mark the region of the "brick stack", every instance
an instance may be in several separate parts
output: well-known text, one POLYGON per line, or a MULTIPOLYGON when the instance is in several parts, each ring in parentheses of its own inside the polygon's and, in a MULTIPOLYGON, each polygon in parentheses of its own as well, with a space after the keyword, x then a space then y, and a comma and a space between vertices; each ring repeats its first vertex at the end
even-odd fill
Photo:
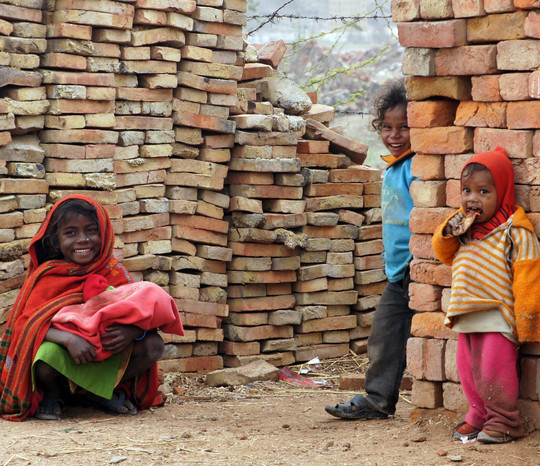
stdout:
POLYGON ((187 332, 186 337, 173 341, 188 343, 175 347, 182 358, 173 370, 209 370, 223 367, 223 359, 218 353, 218 344, 223 340, 222 319, 228 315, 226 263, 232 259, 232 252, 227 246, 229 222, 223 218, 230 202, 229 195, 223 192, 234 140, 235 122, 228 120, 231 108, 237 105, 237 82, 242 76, 242 63, 239 56, 243 49, 242 26, 246 21, 245 12, 248 4, 245 0, 227 1, 199 0, 191 15, 192 25, 185 35, 185 44, 182 48, 173 103, 174 139, 172 165, 166 181, 168 195, 174 208, 171 212, 173 258, 170 291, 177 300, 187 332))
MULTIPOLYGON (((506 149, 515 166, 516 194, 517 202, 525 208, 536 229, 540 234, 540 210, 538 200, 538 178, 540 146, 540 105, 538 89, 538 69, 540 62, 540 30, 538 2, 530 0, 489 0, 472 2, 459 0, 427 3, 404 0, 394 0, 392 6, 393 18, 397 21, 400 41, 405 48, 403 70, 407 77, 412 148, 418 153, 413 162, 413 174, 422 179, 414 182, 411 190, 415 204, 410 220, 412 233, 411 246, 415 259, 412 264, 411 307, 417 311, 413 323, 408 358, 409 369, 414 377, 413 404, 425 408, 444 407, 462 412, 466 407, 455 367, 456 335, 443 326, 451 281, 450 269, 437 262, 431 248, 431 235, 451 210, 459 206, 459 179, 461 168, 473 153, 491 150, 499 145, 506 149)), ((540 365, 538 346, 522 349, 522 397, 533 401, 539 398, 538 374, 540 365)), ((522 412, 533 413, 534 403, 523 399, 522 412)), ((540 418, 536 416, 535 424, 540 426, 540 418)))
POLYGON ((48 107, 45 88, 41 86, 43 78, 36 70, 47 47, 46 32, 40 2, 21 2, 9 0, 0 4, 0 214, 0 325, 4 323, 24 279, 24 271, 28 261, 27 251, 30 240, 37 230, 45 215, 46 194, 48 190, 43 163, 44 153, 34 132, 43 128, 45 113, 48 107))
MULTIPOLYGON (((358 289, 356 285, 355 256, 364 253, 358 240, 360 228, 366 218, 361 213, 364 209, 363 183, 380 177, 379 172, 363 166, 346 167, 351 163, 344 153, 330 153, 330 141, 318 138, 318 140, 300 140, 298 146, 298 156, 301 160, 307 183, 303 190, 306 201, 307 225, 300 230, 310 237, 301 256, 302 264, 298 272, 298 281, 294 286, 297 308, 302 316, 302 323, 296 327, 297 344, 296 361, 305 361, 317 356, 321 358, 337 357, 348 354, 351 337, 356 340, 360 338, 357 317, 351 313, 351 306, 357 306, 358 289)), ((333 109, 315 105, 306 117, 328 124, 333 117, 333 109)), ((308 136, 314 137, 313 133, 308 130, 308 136)), ((359 351, 355 344, 353 350, 359 351)))
POLYGON ((300 264, 297 247, 304 239, 293 231, 305 222, 304 203, 302 195, 303 178, 300 174, 300 162, 296 157, 296 144, 305 127, 302 118, 286 116, 280 108, 274 108, 270 102, 261 102, 259 86, 261 82, 251 80, 268 76, 272 69, 267 65, 249 64, 244 69, 243 80, 239 85, 240 104, 231 118, 236 124, 235 145, 230 163, 227 181, 231 195, 229 245, 233 252, 233 258, 228 268, 230 314, 224 327, 226 341, 221 346, 225 364, 232 367, 245 364, 256 358, 262 358, 278 366, 294 362, 293 351, 297 345, 293 337, 293 325, 300 322, 298 313, 293 310, 295 302, 291 287, 296 278, 296 271, 300 264), (248 114, 238 112, 249 108, 248 114))

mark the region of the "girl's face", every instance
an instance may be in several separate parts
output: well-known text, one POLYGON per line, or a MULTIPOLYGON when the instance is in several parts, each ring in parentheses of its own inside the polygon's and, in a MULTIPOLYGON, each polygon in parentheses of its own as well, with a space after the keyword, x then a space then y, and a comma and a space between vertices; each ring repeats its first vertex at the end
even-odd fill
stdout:
POLYGON ((65 223, 59 229, 58 234, 59 246, 65 260, 73 262, 80 265, 86 265, 90 263, 97 257, 100 252, 102 243, 99 226, 93 219, 82 214, 75 214, 65 223))
POLYGON ((462 177, 461 205, 466 213, 474 212, 478 213, 474 223, 482 223, 492 218, 495 214, 497 210, 497 194, 494 181, 490 171, 486 169, 473 172, 466 176, 462 177))
POLYGON ((402 154, 411 147, 409 129, 407 118, 406 106, 399 105, 398 106, 388 109, 385 113, 381 126, 381 140, 386 147, 393 156, 398 156, 402 154))

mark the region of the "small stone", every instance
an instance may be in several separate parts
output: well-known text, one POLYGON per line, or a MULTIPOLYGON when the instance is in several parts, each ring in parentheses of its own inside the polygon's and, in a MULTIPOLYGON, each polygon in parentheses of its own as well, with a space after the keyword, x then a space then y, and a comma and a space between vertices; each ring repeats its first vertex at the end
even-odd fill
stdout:
POLYGON ((427 440, 426 436, 422 435, 423 436, 419 436, 412 439, 412 441, 418 443, 425 442, 427 440))
POLYGON ((448 454, 448 452, 444 450, 441 450, 437 451, 437 454, 442 457, 447 456, 448 454))
POLYGON ((450 461, 457 462, 461 462, 462 460, 462 456, 460 455, 448 455, 447 457, 450 461))

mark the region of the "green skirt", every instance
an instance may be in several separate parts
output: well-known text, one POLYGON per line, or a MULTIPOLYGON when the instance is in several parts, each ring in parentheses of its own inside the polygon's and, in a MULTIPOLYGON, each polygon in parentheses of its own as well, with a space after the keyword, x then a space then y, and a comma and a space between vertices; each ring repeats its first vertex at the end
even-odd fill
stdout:
POLYGON ((111 399, 115 387, 118 381, 124 355, 123 353, 115 354, 103 361, 91 362, 79 365, 77 365, 67 349, 62 346, 52 342, 44 341, 39 348, 34 359, 32 369, 32 378, 34 390, 35 386, 34 366, 37 361, 42 361, 55 369, 76 385, 86 390, 104 398, 111 399))

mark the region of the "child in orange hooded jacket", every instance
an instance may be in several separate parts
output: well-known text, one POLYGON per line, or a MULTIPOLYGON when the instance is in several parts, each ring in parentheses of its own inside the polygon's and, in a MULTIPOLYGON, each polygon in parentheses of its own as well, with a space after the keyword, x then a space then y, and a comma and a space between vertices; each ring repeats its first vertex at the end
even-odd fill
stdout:
POLYGON ((493 151, 478 154, 470 159, 464 167, 461 176, 461 208, 444 222, 437 230, 433 238, 434 252, 443 263, 452 266, 452 283, 451 296, 447 313, 446 325, 459 333, 456 359, 459 376, 470 407, 464 422, 455 427, 453 438, 477 439, 483 443, 504 443, 524 435, 518 405, 519 388, 517 366, 519 344, 540 341, 540 288, 536 282, 540 271, 540 246, 533 228, 522 207, 515 205, 513 165, 502 148, 498 147, 493 151), (468 230, 463 233, 463 221, 466 216, 475 218, 468 230))

